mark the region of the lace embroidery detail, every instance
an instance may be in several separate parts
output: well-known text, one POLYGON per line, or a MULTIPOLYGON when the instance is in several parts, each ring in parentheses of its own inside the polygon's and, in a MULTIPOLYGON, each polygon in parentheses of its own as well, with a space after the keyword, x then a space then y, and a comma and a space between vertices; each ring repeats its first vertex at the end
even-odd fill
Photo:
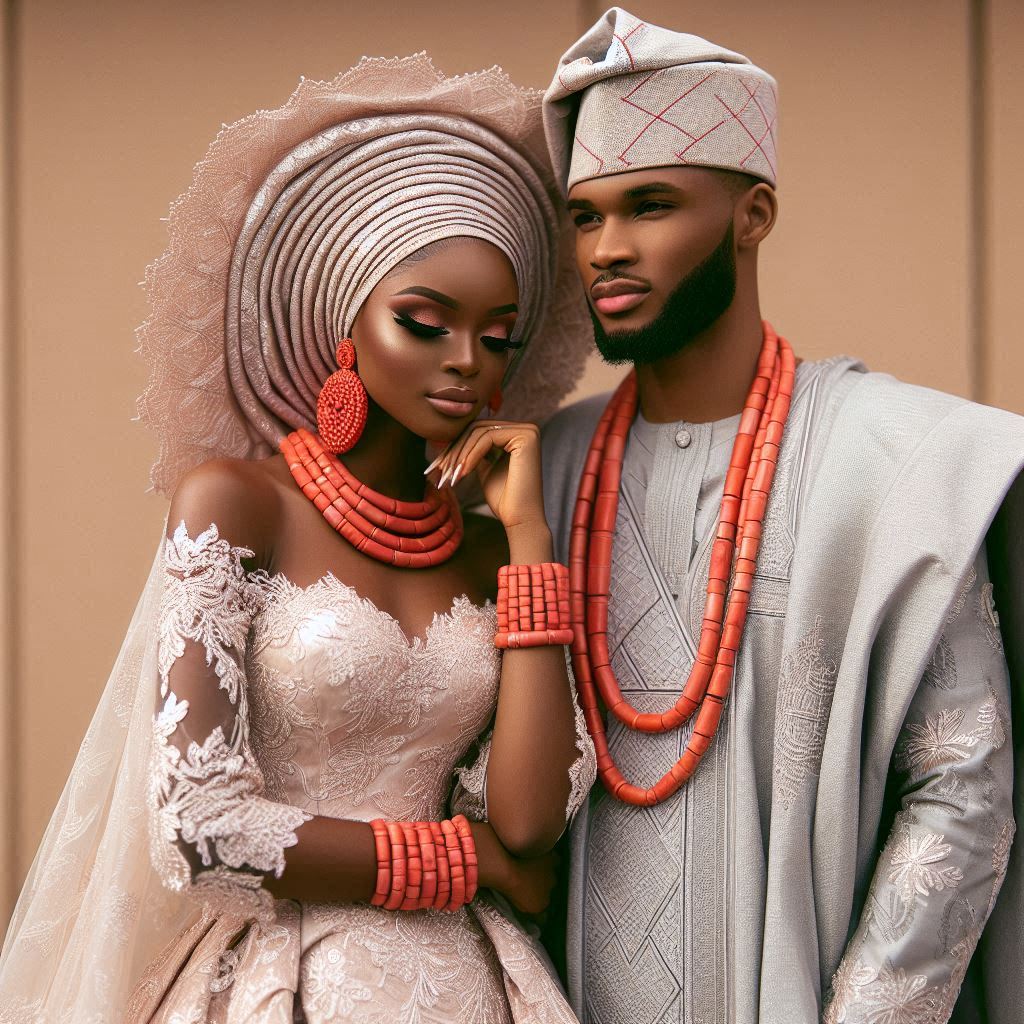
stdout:
POLYGON ((260 570, 247 577, 251 601, 257 606, 246 661, 254 712, 253 745, 269 789, 280 799, 323 813, 344 817, 437 818, 443 808, 453 770, 473 738, 494 713, 501 654, 494 648, 495 608, 491 602, 479 607, 464 596, 457 597, 448 613, 436 613, 424 636, 409 640, 395 619, 329 573, 303 588, 281 575, 260 570))
POLYGON ((944 633, 940 638, 925 670, 923 676, 923 682, 930 687, 941 690, 951 690, 955 688, 958 680, 956 658, 948 640, 944 633))
POLYGON ((777 706, 776 764, 774 769, 776 794, 787 808, 793 803, 806 779, 819 771, 826 730, 838 673, 838 664, 827 650, 822 617, 818 616, 794 652, 785 659, 781 668, 777 706))
POLYGON ((571 788, 566 811, 566 821, 570 823, 586 799, 596 779, 596 755, 592 740, 587 730, 585 718, 579 703, 574 697, 574 715, 576 739, 576 747, 580 754, 569 768, 571 788))
POLYGON ((456 783, 451 800, 451 810, 453 814, 461 813, 472 820, 482 821, 487 820, 486 797, 486 783, 493 730, 489 730, 481 741, 475 758, 470 764, 461 766, 456 769, 456 783))
POLYGON ((284 869, 284 849, 297 843, 295 829, 311 817, 298 808, 264 799, 263 776, 250 751, 244 659, 252 610, 244 591, 245 576, 240 559, 253 555, 249 549, 230 547, 213 524, 192 542, 182 521, 165 545, 166 583, 159 624, 158 658, 163 706, 154 717, 154 747, 150 794, 154 862, 166 885, 173 889, 185 889, 208 905, 218 905, 236 914, 241 906, 263 918, 272 914, 272 899, 260 889, 261 872, 272 872, 279 878, 284 869), (178 727, 188 715, 189 704, 171 689, 170 674, 175 661, 184 655, 188 642, 199 643, 232 707, 232 720, 215 726, 203 742, 190 741, 184 751, 175 742, 178 727), (205 871, 194 875, 179 843, 194 848, 205 871))
POLYGON ((357 1003, 369 1003, 373 996, 369 988, 357 982, 346 968, 349 962, 343 950, 333 945, 327 949, 321 945, 312 952, 304 966, 304 993, 310 1010, 315 1010, 326 1020, 346 1020, 357 1011, 357 1003))
POLYGON ((968 571, 952 605, 946 617, 947 624, 949 624, 959 617, 966 604, 968 596, 975 586, 978 577, 976 568, 972 565, 968 571))
POLYGON ((401 776, 401 785, 395 789, 381 788, 373 795, 373 802, 382 814, 393 819, 406 819, 437 818, 436 810, 440 793, 438 781, 448 779, 452 772, 452 767, 464 752, 464 740, 447 744, 439 744, 424 748, 418 752, 412 764, 405 768, 401 776))
POLYGON ((944 842, 944 836, 932 833, 916 834, 908 827, 901 834, 894 846, 890 860, 891 869, 888 876, 889 882, 897 887, 903 900, 909 903, 919 897, 927 898, 933 890, 939 891, 959 885, 963 878, 963 870, 953 865, 940 866, 942 861, 947 859, 952 849, 951 845, 944 842))
POLYGON ((995 749, 1000 749, 1005 742, 1008 716, 993 688, 989 687, 990 700, 981 705, 978 712, 978 727, 975 731, 980 740, 987 742, 995 749))
POLYGON ((923 724, 910 723, 905 728, 895 762, 898 771, 905 772, 925 773, 944 764, 951 764, 968 759, 979 740, 978 730, 967 732, 960 731, 967 712, 962 708, 942 709, 936 716, 926 716, 923 724))
POLYGON ((985 639, 991 649, 997 653, 1003 653, 1003 647, 999 616, 994 604, 994 589, 991 582, 987 582, 981 587, 977 600, 977 616, 983 627, 985 639))
POLYGON ((825 1017, 825 1024, 933 1024, 940 990, 929 986, 926 975, 908 974, 904 969, 885 964, 877 971, 858 963, 835 978, 838 984, 834 984, 835 998, 825 1017))
POLYGON ((192 881, 189 891, 193 898, 202 904, 208 914, 232 919, 251 917, 262 923, 269 923, 274 917, 274 898, 262 887, 263 875, 235 870, 220 865, 215 868, 197 873, 192 881))
POLYGON ((1008 787, 1002 791, 1005 801, 996 813, 999 774, 1008 770, 1006 745, 1008 720, 1005 704, 1005 663, 981 630, 996 628, 991 618, 983 619, 985 587, 974 570, 968 573, 947 618, 947 627, 925 672, 895 750, 894 767, 900 774, 906 809, 898 815, 879 861, 858 928, 833 979, 833 997, 824 1021, 839 1024, 916 1024, 949 1020, 968 967, 1005 876, 1013 833, 1008 787), (963 828, 956 819, 967 819, 971 834, 988 846, 963 843, 963 828), (951 708, 938 704, 953 688, 965 705, 951 708))
POLYGON ((483 1021, 499 1023, 511 1021, 503 988, 494 981, 499 966, 494 951, 477 928, 466 928, 459 919, 468 912, 463 911, 452 919, 433 912, 379 916, 377 927, 358 930, 351 942, 365 951, 384 976, 395 976, 404 982, 406 997, 401 1006, 391 1006, 386 1020, 409 1020, 445 1019, 467 1024, 483 1021), (452 990, 459 992, 459 1005, 452 1006, 447 994, 452 990), (479 969, 481 962, 492 965, 492 971, 479 969))
MULTIPOLYGON (((207 814, 213 809, 228 819, 240 811, 223 791, 210 804, 195 789, 216 780, 204 778, 204 766, 231 764, 236 774, 215 777, 236 787, 239 800, 302 815, 304 809, 350 818, 375 817, 383 804, 398 817, 433 818, 442 810, 454 767, 494 714, 501 655, 494 649, 495 609, 459 598, 449 613, 437 616, 424 637, 409 641, 393 619, 339 581, 324 579, 302 590, 283 577, 232 575, 244 589, 238 599, 253 616, 240 646, 226 653, 245 673, 233 706, 211 665, 186 644, 184 660, 169 669, 168 690, 153 723, 168 772, 189 777, 184 808, 196 818, 183 831, 200 839, 189 859, 199 864, 205 851, 211 864, 190 880, 181 848, 184 814, 169 809, 161 823, 168 837, 159 844, 180 858, 184 886, 203 897, 202 928, 175 940, 173 953, 144 984, 167 1020, 200 1006, 255 1021, 268 1019, 259 1000, 269 984, 293 987, 297 1014, 384 1024, 398 1019, 509 1023, 509 1000, 530 992, 551 1015, 515 1013, 515 1019, 570 1021, 571 1017, 538 951, 510 927, 503 941, 502 963, 473 913, 393 915, 368 906, 307 903, 298 904, 274 900, 262 884, 267 870, 234 848, 234 822, 228 842, 207 814), (203 741, 187 745, 187 731, 204 693, 211 693, 225 710, 203 741), (501 968, 507 958, 516 975, 507 997, 501 968), (227 864, 228 850, 244 867, 227 864), (183 674, 196 665, 200 680, 183 674)), ((265 864, 281 856, 287 843, 263 850, 265 864)))
POLYGON ((165 585, 160 614, 158 659, 162 698, 167 696, 169 670, 174 662, 184 654, 187 640, 201 644, 205 652, 207 665, 212 665, 232 704, 236 704, 244 679, 239 653, 244 651, 251 613, 244 599, 243 583, 245 575, 240 559, 254 556, 248 548, 231 548, 227 541, 219 538, 216 525, 212 525, 192 542, 182 520, 164 546, 165 585))

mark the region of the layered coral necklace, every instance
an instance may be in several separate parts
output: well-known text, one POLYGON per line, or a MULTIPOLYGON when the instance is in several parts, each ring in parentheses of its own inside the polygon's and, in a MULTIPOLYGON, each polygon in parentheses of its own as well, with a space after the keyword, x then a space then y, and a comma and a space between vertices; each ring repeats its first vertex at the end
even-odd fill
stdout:
POLYGON ((795 360, 791 347, 764 321, 764 336, 755 377, 746 399, 725 482, 718 527, 713 546, 698 652, 682 692, 673 706, 661 714, 640 712, 625 700, 611 666, 607 639, 612 547, 626 439, 637 410, 637 376, 631 372, 616 391, 597 426, 583 470, 571 529, 569 565, 573 633, 572 660, 580 702, 596 749, 599 774, 606 789, 623 802, 648 807, 667 799, 690 778, 716 733, 730 687, 746 615, 767 504, 794 386, 795 360), (610 755, 598 694, 610 713, 628 728, 658 734, 680 727, 696 713, 693 731, 682 756, 659 781, 647 789, 628 783, 610 755))
POLYGON ((463 529, 459 506, 450 491, 438 492, 432 488, 423 502, 399 501, 375 491, 356 479, 338 458, 326 449, 310 431, 301 428, 280 440, 280 449, 298 486, 320 511, 331 526, 362 553, 388 564, 406 568, 425 568, 445 562, 457 549, 462 539, 463 529))

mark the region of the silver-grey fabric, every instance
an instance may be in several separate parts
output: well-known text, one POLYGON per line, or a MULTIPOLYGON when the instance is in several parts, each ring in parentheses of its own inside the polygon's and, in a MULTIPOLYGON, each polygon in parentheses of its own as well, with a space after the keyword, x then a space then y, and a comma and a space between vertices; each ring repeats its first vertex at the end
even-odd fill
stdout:
MULTIPOLYGON (((598 786, 574 826, 568 926, 568 981, 575 1009, 586 1024, 634 1021, 788 1023, 821 1021, 946 1021, 1008 863, 1013 824, 1008 682, 983 546, 990 522, 1024 463, 1024 419, 866 372, 850 359, 800 364, 732 695, 716 740, 690 783, 658 808, 636 809, 617 803, 598 786)), ((616 530, 610 620, 614 667, 626 694, 641 710, 662 710, 678 692, 696 650, 712 534, 735 422, 654 426, 639 419, 630 435, 616 530)), ((1012 1021, 1021 999, 1021 945, 997 940, 1022 924, 1019 849, 981 953, 975 957, 959 1011, 987 1002, 991 1021, 1012 1021)), ((564 410, 544 429, 545 491, 558 557, 564 560, 579 470, 605 396, 564 410)), ((641 736, 611 724, 608 740, 630 781, 650 785, 681 752, 687 735, 641 736)))

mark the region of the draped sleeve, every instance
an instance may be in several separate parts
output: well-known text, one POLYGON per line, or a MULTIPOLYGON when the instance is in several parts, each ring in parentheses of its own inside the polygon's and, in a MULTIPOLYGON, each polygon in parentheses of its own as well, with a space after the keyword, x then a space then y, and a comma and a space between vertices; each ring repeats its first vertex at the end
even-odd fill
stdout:
POLYGON ((312 816, 295 807, 266 799, 263 776, 250 748, 245 656, 253 605, 247 591, 243 559, 253 555, 249 549, 231 546, 213 523, 193 540, 183 520, 165 542, 163 557, 163 591, 159 617, 158 656, 159 697, 155 717, 150 793, 150 833, 152 861, 164 885, 175 891, 185 891, 202 902, 264 917, 272 907, 272 899, 261 883, 267 875, 281 876, 285 865, 285 850, 297 842, 295 829, 312 816))
POLYGON ((825 1011, 825 1024, 855 1024, 885 1020, 942 1024, 949 1019, 969 963, 1003 882, 1014 833, 1008 675, 984 552, 964 582, 910 706, 894 756, 890 784, 896 786, 901 805, 877 864, 860 918, 832 984, 832 994, 825 1011))

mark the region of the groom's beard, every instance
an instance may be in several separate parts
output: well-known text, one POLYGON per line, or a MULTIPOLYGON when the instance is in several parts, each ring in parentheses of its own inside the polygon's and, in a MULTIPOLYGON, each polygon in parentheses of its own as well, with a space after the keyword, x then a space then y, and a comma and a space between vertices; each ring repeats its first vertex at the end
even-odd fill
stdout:
POLYGON ((666 301, 660 314, 644 327, 611 332, 605 330, 594 311, 590 308, 597 348, 605 361, 612 364, 623 363, 648 364, 675 354, 716 321, 731 305, 736 289, 736 269, 733 248, 733 228, 731 220, 722 240, 712 253, 682 280, 666 301))

